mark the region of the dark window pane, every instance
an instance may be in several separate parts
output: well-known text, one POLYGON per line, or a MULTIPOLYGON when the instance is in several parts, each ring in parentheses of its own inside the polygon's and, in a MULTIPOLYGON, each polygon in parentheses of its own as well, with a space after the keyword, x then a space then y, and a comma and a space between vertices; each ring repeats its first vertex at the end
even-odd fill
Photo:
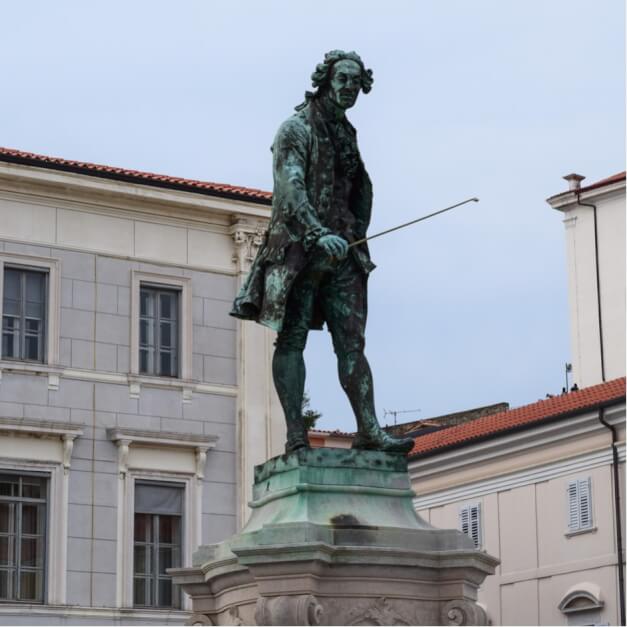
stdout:
POLYGON ((140 293, 140 316, 154 316, 153 307, 154 309, 154 298, 151 291, 147 289, 142 289, 140 293))
POLYGON ((14 533, 14 509, 15 505, 11 503, 0 503, 0 533, 14 533))
POLYGON ((140 373, 146 373, 150 372, 150 358, 149 360, 150 355, 148 350, 140 349, 140 373))
POLYGON ((174 342, 173 333, 174 325, 170 322, 160 321, 160 342, 161 348, 171 348, 174 342))
POLYGON ((150 590, 149 580, 142 578, 134 577, 134 605, 147 606, 151 605, 150 590))
POLYGON ((19 301, 20 299, 20 276, 21 272, 18 270, 6 268, 4 275, 4 298, 19 301))
POLYGON ((167 574, 166 569, 173 567, 173 549, 170 547, 166 547, 164 548, 159 548, 159 574, 163 575, 167 574))
POLYGON ((36 499, 44 497, 44 480, 40 478, 36 477, 29 477, 27 476, 22 478, 22 496, 26 498, 36 498, 36 499))
POLYGON ((16 475, 2 475, 0 478, 0 496, 18 496, 19 482, 19 477, 16 475))
POLYGON ((178 544, 179 538, 180 517, 176 516, 162 516, 159 517, 159 542, 167 544, 178 544))
POLYGON ((42 573, 39 571, 34 572, 30 571, 22 571, 20 578, 20 600, 38 601, 42 600, 42 573))
POLYGON ((151 542, 151 516, 144 514, 135 514, 134 524, 135 532, 135 542, 151 542))
POLYGON ((17 335, 13 335, 8 333, 3 333, 2 340, 2 356, 10 358, 13 357, 17 357, 18 353, 18 339, 17 335))
POLYGON ((40 342, 38 337, 25 336, 25 350, 24 359, 31 360, 37 360, 40 358, 39 351, 40 342))
POLYGON ((27 504, 26 503, 22 505, 22 534, 41 534, 42 532, 43 517, 41 514, 43 508, 37 505, 27 504))
POLYGON ((13 599, 13 583, 14 571, 10 570, 0 570, 0 598, 5 599, 13 599))
POLYGON ((146 319, 140 319, 140 345, 145 346, 152 346, 153 344, 152 320, 146 319))
POLYGON ((23 538, 21 544, 21 567, 41 567, 43 564, 42 538, 23 538))
POLYGON ((34 335, 38 335, 40 331, 41 327, 41 320, 30 317, 25 319, 25 332, 34 335))
POLYGON ((172 369, 171 356, 169 352, 160 352, 160 369, 159 374, 166 376, 170 376, 172 373, 172 369))
POLYGON ((26 279, 26 301, 30 303, 43 303, 44 299, 44 282, 45 274, 38 272, 29 272, 24 272, 26 279))
POLYGON ((174 310, 173 306, 174 302, 174 295, 162 293, 160 296, 160 315, 161 319, 170 319, 174 317, 174 310))
POLYGON ((20 316, 20 301, 9 298, 5 296, 3 304, 3 314, 18 317, 20 316))
POLYGON ((15 561, 14 550, 14 536, 0 536, 0 566, 13 566, 15 561))
POLYGON ((136 544, 134 548, 134 570, 135 574, 151 575, 151 566, 150 561, 151 554, 150 545, 138 545, 136 544))
POLYGON ((172 583, 170 579, 159 579, 158 583, 158 587, 159 601, 158 606, 163 607, 172 607, 172 587, 173 589, 172 583))

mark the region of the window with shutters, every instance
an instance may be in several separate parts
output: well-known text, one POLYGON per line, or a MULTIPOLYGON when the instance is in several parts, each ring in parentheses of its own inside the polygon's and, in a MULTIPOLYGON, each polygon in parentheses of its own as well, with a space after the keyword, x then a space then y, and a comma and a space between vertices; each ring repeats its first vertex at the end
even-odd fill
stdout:
POLYGON ((467 504, 461 507, 459 511, 459 529, 473 540, 475 547, 479 548, 482 544, 481 511, 480 503, 475 503, 473 504, 467 504))
POLYGON ((6 266, 3 273, 2 314, 2 358, 26 361, 42 362, 46 360, 45 342, 46 330, 47 273, 43 271, 6 266))
POLYGON ((47 481, 45 477, 31 475, 4 474, 0 476, 0 601, 44 603, 44 586, 46 529, 47 481))
POLYGON ((140 290, 139 333, 139 372, 143 374, 173 377, 177 377, 179 372, 179 291, 142 285, 140 290))
POLYGON ((592 501, 591 488, 591 477, 582 479, 572 480, 568 482, 567 489, 568 513, 568 532, 575 532, 589 530, 593 529, 592 501))
POLYGON ((166 569, 181 566, 183 500, 184 490, 180 484, 174 484, 147 482, 136 482, 135 486, 133 596, 135 607, 180 608, 180 590, 173 583, 166 569))

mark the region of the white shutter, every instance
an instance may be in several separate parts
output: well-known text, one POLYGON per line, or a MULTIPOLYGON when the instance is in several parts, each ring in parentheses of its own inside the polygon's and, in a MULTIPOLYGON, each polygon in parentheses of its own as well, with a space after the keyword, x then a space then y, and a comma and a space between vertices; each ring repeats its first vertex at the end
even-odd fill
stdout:
POLYGON ((479 547, 481 543, 481 527, 480 504, 470 504, 462 506, 459 511, 459 527, 461 531, 472 539, 476 547, 479 547))
POLYGON ((580 528, 588 528, 592 526, 592 514, 591 491, 591 478, 586 478, 588 479, 579 480, 579 500, 580 522, 580 528))
POLYGON ((570 481, 567 488, 568 502, 568 526, 570 531, 575 531, 592 527, 591 479, 589 478, 570 481))
POLYGON ((480 511, 480 504, 470 506, 470 536, 473 540, 476 547, 479 547, 481 543, 481 531, 480 524, 481 526, 480 511))
POLYGON ((568 526, 570 531, 579 529, 579 520, 577 492, 578 481, 570 481, 567 488, 568 500, 568 526))
POLYGON ((463 506, 460 510, 459 514, 460 520, 460 530, 465 534, 469 535, 469 531, 470 525, 469 526, 470 516, 470 511, 469 506, 463 506))

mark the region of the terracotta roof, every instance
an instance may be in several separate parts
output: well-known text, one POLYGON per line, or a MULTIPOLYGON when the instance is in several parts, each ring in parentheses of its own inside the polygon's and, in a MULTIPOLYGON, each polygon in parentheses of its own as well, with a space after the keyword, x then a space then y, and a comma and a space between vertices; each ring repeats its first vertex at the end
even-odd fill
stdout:
POLYGON ((580 191, 584 192, 590 190, 594 189, 615 183, 619 182, 626 179, 626 172, 624 171, 603 179, 591 184, 581 187, 580 191))
POLYGON ((0 161, 10 162, 33 166, 66 171, 87 175, 126 181, 142 184, 181 190, 266 204, 271 204, 272 196, 271 192, 233 185, 202 181, 146 172, 99 164, 77 161, 31 153, 4 147, 0 147, 0 161))
POLYGON ((337 429, 335 430, 329 430, 313 429, 309 431, 309 435, 317 435, 338 437, 353 438, 355 434, 348 432, 343 432, 337 429))
POLYGON ((432 432, 416 438, 414 447, 408 456, 413 457, 431 455, 446 449, 460 446, 508 432, 512 430, 530 427, 539 423, 579 413, 605 405, 625 400, 625 386, 625 377, 554 397, 507 411, 481 417, 466 423, 432 432))

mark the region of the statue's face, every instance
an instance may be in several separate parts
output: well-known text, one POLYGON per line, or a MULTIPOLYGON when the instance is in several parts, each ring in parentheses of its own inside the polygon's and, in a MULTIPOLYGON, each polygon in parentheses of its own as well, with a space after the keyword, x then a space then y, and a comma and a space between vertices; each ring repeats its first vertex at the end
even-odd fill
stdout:
POLYGON ((361 88, 361 67, 357 62, 350 60, 341 60, 334 64, 331 71, 331 76, 328 94, 331 100, 338 106, 343 109, 348 109, 354 105, 361 88))

